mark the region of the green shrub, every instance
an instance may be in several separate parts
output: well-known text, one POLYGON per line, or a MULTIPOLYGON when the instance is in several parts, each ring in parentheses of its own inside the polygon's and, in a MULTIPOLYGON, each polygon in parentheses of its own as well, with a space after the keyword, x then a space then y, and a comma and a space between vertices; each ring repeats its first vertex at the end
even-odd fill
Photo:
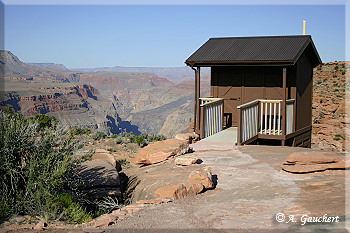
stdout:
POLYGON ((122 167, 129 168, 131 167, 130 162, 128 161, 124 158, 122 159, 116 159, 116 160, 122 167))
POLYGON ((116 149, 112 147, 110 148, 108 148, 107 151, 109 151, 111 153, 116 152, 116 149))
POLYGON ((2 203, 1 201, 0 206, 0 220, 5 219, 9 216, 10 212, 10 206, 6 203, 2 203))
POLYGON ((140 146, 142 146, 146 143, 145 138, 145 136, 144 135, 140 135, 138 136, 134 136, 133 141, 140 146))
POLYGON ((72 136, 77 135, 82 135, 87 134, 85 135, 91 134, 91 130, 88 128, 82 128, 77 126, 73 126, 70 130, 70 134, 74 135, 72 136))
POLYGON ((96 140, 100 140, 106 138, 107 136, 107 134, 103 132, 99 131, 96 131, 92 136, 91 135, 92 139, 96 140))
POLYGON ((118 136, 115 140, 116 145, 117 144, 121 144, 123 142, 123 138, 118 136))
POLYGON ((336 134, 334 138, 332 139, 335 140, 339 140, 343 139, 343 136, 339 134, 336 134))
POLYGON ((87 222, 92 220, 92 214, 91 212, 87 212, 86 209, 77 203, 73 201, 72 197, 67 193, 62 193, 57 196, 58 201, 62 206, 64 211, 61 218, 67 222, 70 223, 80 223, 87 222))
POLYGON ((58 122, 55 117, 51 116, 47 116, 43 114, 34 115, 34 116, 27 119, 38 123, 38 126, 39 130, 44 130, 46 128, 55 128, 58 122))
POLYGON ((65 184, 68 171, 87 158, 84 156, 73 156, 73 153, 79 145, 79 141, 73 140, 72 136, 62 129, 56 129, 52 126, 48 128, 40 127, 39 119, 34 118, 29 120, 25 119, 20 113, 6 113, 0 110, 0 186, 1 214, 3 217, 7 213, 14 213, 44 216, 49 219, 54 219, 62 213, 62 208, 57 199, 57 195, 63 192, 63 188, 65 184))
POLYGON ((168 139, 163 135, 157 135, 153 134, 155 135, 148 135, 147 140, 147 141, 151 142, 162 141, 168 139))

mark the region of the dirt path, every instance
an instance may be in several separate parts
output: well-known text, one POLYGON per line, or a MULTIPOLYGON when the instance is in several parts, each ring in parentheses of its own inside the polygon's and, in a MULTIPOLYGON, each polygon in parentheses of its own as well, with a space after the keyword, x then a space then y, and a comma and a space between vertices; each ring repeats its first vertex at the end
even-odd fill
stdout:
POLYGON ((311 232, 328 231, 346 232, 344 228, 345 210, 345 171, 330 171, 319 173, 297 175, 284 172, 279 168, 287 155, 296 151, 307 150, 301 148, 254 146, 245 146, 238 149, 231 144, 205 143, 198 142, 192 146, 205 165, 212 167, 213 174, 217 174, 217 185, 215 190, 210 190, 200 195, 191 197, 165 204, 149 206, 133 216, 105 229, 106 231, 118 229, 127 232, 147 231, 152 232, 229 232, 283 231, 294 232, 306 231, 311 232), (340 222, 330 223, 308 223, 302 225, 302 214, 311 217, 321 217, 325 215, 330 216, 339 216, 340 222), (285 215, 285 222, 276 222, 276 216, 279 212, 285 215), (294 222, 286 223, 292 215, 294 222))

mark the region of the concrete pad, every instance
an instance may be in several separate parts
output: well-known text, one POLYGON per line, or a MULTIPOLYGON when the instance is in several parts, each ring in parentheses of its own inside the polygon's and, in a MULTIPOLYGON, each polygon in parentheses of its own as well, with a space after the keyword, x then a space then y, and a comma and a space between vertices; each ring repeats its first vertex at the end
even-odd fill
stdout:
POLYGON ((220 132, 208 137, 201 140, 201 141, 212 142, 232 143, 234 144, 237 143, 237 127, 230 127, 220 132))

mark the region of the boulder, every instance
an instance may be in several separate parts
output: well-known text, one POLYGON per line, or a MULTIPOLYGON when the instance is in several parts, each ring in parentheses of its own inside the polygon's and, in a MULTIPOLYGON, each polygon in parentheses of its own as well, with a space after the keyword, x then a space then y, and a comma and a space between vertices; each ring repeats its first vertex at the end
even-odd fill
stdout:
POLYGON ((194 184, 190 185, 187 189, 187 196, 191 196, 196 195, 204 191, 204 186, 201 184, 194 184))
POLYGON ((187 188, 184 184, 182 184, 174 191, 173 196, 174 200, 181 199, 182 199, 188 195, 187 188))
POLYGON ((296 152, 287 156, 286 161, 282 166, 282 170, 293 173, 306 173, 319 172, 327 170, 347 169, 346 162, 344 158, 338 156, 334 153, 328 152, 296 152))
POLYGON ((184 141, 185 140, 173 139, 166 139, 168 140, 160 141, 156 142, 145 147, 139 150, 135 156, 135 164, 146 165, 148 165, 158 163, 166 160, 170 157, 177 155, 181 155, 186 153, 189 149, 188 142, 184 141))
POLYGON ((194 133, 185 133, 183 134, 177 134, 175 137, 175 139, 184 140, 188 142, 189 144, 193 144, 192 143, 199 140, 199 135, 198 135, 194 133))
POLYGON ((188 155, 180 156, 175 159, 175 164, 181 166, 188 166, 194 164, 196 164, 199 160, 199 158, 194 155, 190 154, 188 155))
POLYGON ((174 185, 169 185, 164 187, 158 188, 154 193, 155 198, 174 198, 174 194, 176 190, 182 186, 182 184, 172 184, 174 185))
MULTIPOLYGON (((154 196, 158 198, 173 198, 174 200, 181 199, 182 199, 187 196, 191 196, 196 195, 200 193, 204 190, 204 186, 200 183, 196 183, 191 185, 177 184, 167 186, 159 188, 155 191, 154 196)), ((164 200, 169 200, 167 199, 166 199, 164 200)))
POLYGON ((204 190, 204 186, 201 184, 197 184, 189 185, 189 187, 186 186, 182 184, 174 191, 173 196, 174 200, 181 199, 185 198, 184 197, 196 195, 200 193, 204 190))
POLYGON ((120 185, 120 181, 118 172, 114 166, 110 163, 103 159, 94 159, 96 160, 87 161, 83 163, 75 169, 72 173, 72 179, 76 181, 73 181, 78 184, 78 189, 82 192, 88 195, 89 198, 94 199, 100 199, 106 196, 121 196, 120 185))
POLYGON ((339 157, 334 153, 330 152, 296 152, 287 156, 286 161, 287 163, 292 164, 300 164, 304 165, 311 164, 320 164, 331 163, 335 163, 339 161, 339 157))
POLYGON ((207 189, 211 189, 215 187, 213 180, 211 169, 210 167, 205 167, 207 168, 201 168, 197 170, 191 172, 188 178, 188 182, 190 185, 197 184, 201 184, 207 189))
POLYGON ((113 165, 117 170, 118 172, 122 170, 122 169, 120 165, 116 160, 113 155, 111 155, 108 151, 100 149, 97 149, 93 156, 92 155, 91 160, 102 159, 106 160, 107 161, 113 165))

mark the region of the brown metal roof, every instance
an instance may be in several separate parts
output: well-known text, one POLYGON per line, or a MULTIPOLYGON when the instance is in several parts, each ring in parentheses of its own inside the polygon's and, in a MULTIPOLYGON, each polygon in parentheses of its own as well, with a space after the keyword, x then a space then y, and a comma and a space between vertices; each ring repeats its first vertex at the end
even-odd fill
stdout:
POLYGON ((312 51, 311 52, 314 67, 322 62, 313 43, 310 35, 304 35, 302 36, 275 36, 253 37, 241 37, 219 38, 211 38, 187 59, 185 63, 189 65, 197 66, 201 65, 203 66, 207 65, 209 66, 214 64, 255 63, 255 64, 259 63, 263 64, 270 63, 295 64, 299 57, 305 50, 309 46, 308 51, 312 51))

